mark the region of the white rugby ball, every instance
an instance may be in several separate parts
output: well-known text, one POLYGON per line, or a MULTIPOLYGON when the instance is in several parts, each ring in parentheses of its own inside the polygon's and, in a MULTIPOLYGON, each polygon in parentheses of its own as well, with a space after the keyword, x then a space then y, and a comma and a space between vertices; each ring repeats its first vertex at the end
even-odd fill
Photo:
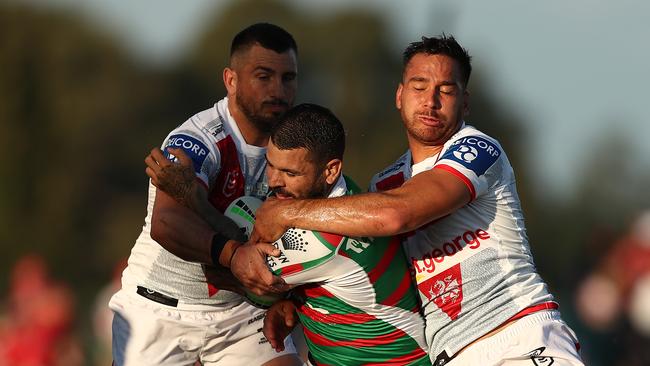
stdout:
POLYGON ((244 233, 248 239, 252 232, 255 221, 255 211, 261 206, 262 202, 260 199, 252 196, 243 196, 234 200, 226 209, 224 213, 225 216, 233 220, 238 226, 244 230, 244 233))
POLYGON ((307 270, 321 265, 329 260, 336 254, 338 247, 349 239, 339 235, 318 232, 296 228, 291 228, 285 232, 283 236, 272 244, 280 250, 281 254, 277 257, 267 256, 267 262, 272 272, 277 275, 281 275, 288 283, 292 284, 299 281, 289 277, 295 276, 307 270))

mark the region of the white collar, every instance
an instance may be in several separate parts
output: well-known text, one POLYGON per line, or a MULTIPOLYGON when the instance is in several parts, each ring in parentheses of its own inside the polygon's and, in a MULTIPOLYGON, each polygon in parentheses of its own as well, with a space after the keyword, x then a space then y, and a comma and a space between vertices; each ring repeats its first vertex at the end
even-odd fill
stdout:
POLYGON ((343 174, 341 174, 338 179, 334 186, 332 188, 329 195, 328 194, 328 198, 340 197, 345 195, 347 191, 347 186, 344 179, 343 174))
POLYGON ((225 97, 215 104, 215 109, 224 122, 224 128, 228 131, 230 131, 237 146, 246 156, 263 156, 266 152, 266 147, 262 147, 248 144, 245 140, 236 122, 232 116, 228 108, 228 97, 225 97))

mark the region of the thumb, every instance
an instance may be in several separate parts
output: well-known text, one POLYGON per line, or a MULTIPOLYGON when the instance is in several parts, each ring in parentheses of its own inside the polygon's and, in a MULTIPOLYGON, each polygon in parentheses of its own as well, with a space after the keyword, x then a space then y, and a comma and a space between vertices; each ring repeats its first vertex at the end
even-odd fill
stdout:
POLYGON ((180 164, 184 166, 188 166, 192 164, 192 161, 183 149, 177 148, 168 148, 168 151, 178 158, 180 164))
POLYGON ((294 311, 290 311, 287 315, 285 319, 285 324, 288 328, 292 328, 295 326, 296 322, 295 313, 294 311))
POLYGON ((156 148, 152 148, 149 155, 155 164, 158 165, 164 166, 164 165, 169 163, 169 161, 165 156, 163 152, 160 148, 154 147, 156 148))
POLYGON ((257 243, 258 250, 264 254, 269 255, 276 257, 280 255, 281 251, 273 245, 268 243, 257 243))

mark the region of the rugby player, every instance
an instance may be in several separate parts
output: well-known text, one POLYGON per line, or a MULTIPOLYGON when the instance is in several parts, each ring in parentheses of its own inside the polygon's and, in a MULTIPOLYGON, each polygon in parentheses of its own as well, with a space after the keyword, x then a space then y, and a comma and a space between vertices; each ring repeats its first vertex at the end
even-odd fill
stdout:
MULTIPOLYGON (((303 327, 309 351, 309 362, 314 365, 350 365, 373 364, 430 365, 424 335, 424 322, 419 310, 417 296, 400 242, 397 238, 352 238, 320 232, 311 232, 300 229, 290 229, 274 244, 280 251, 279 255, 268 259, 269 266, 293 288, 293 300, 284 300, 272 306, 265 321, 265 332, 272 346, 281 353, 284 349, 284 340, 291 330, 287 323, 294 323, 296 309, 303 327)), ((267 162, 266 174, 272 194, 278 199, 325 197, 335 197, 351 194, 357 186, 342 174, 342 162, 345 145, 345 134, 341 122, 326 108, 311 104, 301 104, 288 111, 272 131, 266 154, 267 162)), ((165 169, 152 170, 151 179, 162 187, 172 187, 171 192, 192 191, 178 187, 192 185, 192 180, 185 180, 179 171, 164 163, 165 169)), ((180 165, 191 171, 191 160, 178 150, 180 165)), ((186 197, 181 195, 178 201, 186 201, 186 197)))
POLYGON ((167 365, 172 366, 193 365, 198 361, 203 365, 301 365, 291 340, 287 338, 284 352, 278 354, 269 347, 261 331, 264 311, 248 304, 240 294, 225 289, 236 289, 236 282, 228 283, 226 273, 216 271, 220 258, 230 256, 232 248, 224 248, 229 239, 244 239, 237 225, 223 215, 223 210, 236 198, 246 195, 264 198, 268 191, 264 173, 266 147, 270 130, 280 117, 293 103, 297 85, 297 46, 292 36, 283 29, 271 24, 259 23, 242 30, 232 41, 229 66, 223 70, 223 79, 228 95, 208 109, 196 114, 171 132, 163 143, 163 147, 174 147, 186 152, 193 164, 192 179, 199 181, 194 192, 203 199, 194 203, 207 203, 197 208, 203 215, 211 217, 210 225, 192 210, 150 184, 147 214, 142 231, 133 248, 122 278, 122 288, 112 297, 109 306, 114 312, 113 329, 113 356, 115 365, 167 365))
MULTIPOLYGON (((452 37, 444 35, 409 44, 404 53, 404 70, 396 94, 396 104, 405 126, 409 149, 393 164, 375 176, 371 183, 371 193, 327 199, 271 200, 259 207, 252 240, 276 241, 288 228, 298 227, 350 236, 382 236, 402 234, 407 257, 412 269, 423 308, 430 359, 436 365, 497 365, 524 364, 583 365, 577 350, 578 342, 574 333, 561 319, 557 304, 535 268, 529 246, 512 168, 502 147, 497 140, 466 123, 464 119, 469 110, 469 92, 467 88, 471 70, 470 56, 452 37)), ((276 290, 259 275, 268 271, 264 256, 254 257, 251 251, 238 251, 233 258, 231 270, 245 286, 260 293, 276 290)))

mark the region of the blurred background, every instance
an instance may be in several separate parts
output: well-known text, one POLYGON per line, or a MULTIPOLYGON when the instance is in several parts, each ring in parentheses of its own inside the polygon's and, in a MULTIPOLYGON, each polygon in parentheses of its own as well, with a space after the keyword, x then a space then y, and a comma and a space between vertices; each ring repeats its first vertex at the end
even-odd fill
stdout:
POLYGON ((318 1, 314 0, 162 1, 6 0, 0 3, 0 240, 0 365, 110 365, 110 313, 106 307, 145 216, 147 179, 142 161, 151 147, 159 145, 168 132, 191 115, 212 105, 225 94, 221 79, 231 39, 242 28, 256 21, 274 22, 291 32, 299 44, 299 102, 315 102, 332 108, 347 128, 346 172, 365 186, 372 175, 404 152, 406 145, 399 116, 394 107, 394 93, 401 74, 401 50, 422 35, 453 34, 473 55, 474 72, 469 85, 472 98, 469 122, 500 140, 514 166, 536 265, 560 303, 563 316, 578 334, 588 365, 650 365, 650 171, 650 129, 646 87, 650 84, 649 3, 631 0, 521 2, 516 0, 476 1, 318 1))

